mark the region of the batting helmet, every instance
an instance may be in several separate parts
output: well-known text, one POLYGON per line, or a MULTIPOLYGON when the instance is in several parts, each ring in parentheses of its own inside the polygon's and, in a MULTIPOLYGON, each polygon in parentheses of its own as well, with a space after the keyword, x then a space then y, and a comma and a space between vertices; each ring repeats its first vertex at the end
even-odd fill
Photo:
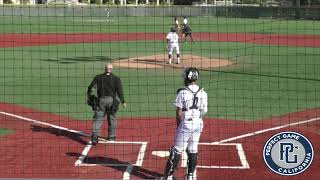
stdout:
POLYGON ((175 28, 172 27, 170 30, 170 32, 176 32, 175 28))
POLYGON ((184 79, 190 81, 196 81, 199 77, 199 72, 197 68, 193 67, 188 67, 190 68, 186 68, 184 72, 184 79))

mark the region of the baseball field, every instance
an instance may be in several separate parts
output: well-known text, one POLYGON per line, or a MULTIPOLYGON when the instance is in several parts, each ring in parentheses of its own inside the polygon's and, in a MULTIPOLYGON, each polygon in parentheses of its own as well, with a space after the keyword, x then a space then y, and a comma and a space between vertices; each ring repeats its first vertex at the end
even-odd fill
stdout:
MULTIPOLYGON (((182 63, 178 65, 167 65, 166 35, 173 25, 173 16, 112 16, 107 17, 95 15, 93 8, 91 16, 85 15, 56 16, 41 14, 37 16, 29 16, 0 14, 0 178, 61 178, 106 179, 156 179, 162 176, 168 154, 168 149, 172 146, 175 130, 175 108, 173 104, 177 89, 183 86, 182 72, 185 67, 192 66, 200 68, 200 77, 198 82, 208 93, 208 113, 204 119, 204 131, 200 140, 197 179, 319 179, 320 155, 320 22, 315 20, 257 19, 230 17, 200 16, 192 16, 188 18, 195 42, 180 43, 182 63), (101 141, 96 147, 89 144, 92 125, 92 109, 87 105, 85 94, 88 86, 95 75, 103 72, 106 62, 113 62, 115 66, 114 73, 121 78, 128 107, 118 111, 118 138, 116 142, 101 141), (313 145, 315 155, 312 163, 307 170, 297 176, 281 176, 271 171, 264 162, 262 152, 264 145, 271 136, 281 131, 294 131, 305 135, 313 145)), ((177 179, 183 179, 186 165, 185 155, 183 155, 176 173, 177 179)), ((101 132, 106 136, 106 124, 101 132)))

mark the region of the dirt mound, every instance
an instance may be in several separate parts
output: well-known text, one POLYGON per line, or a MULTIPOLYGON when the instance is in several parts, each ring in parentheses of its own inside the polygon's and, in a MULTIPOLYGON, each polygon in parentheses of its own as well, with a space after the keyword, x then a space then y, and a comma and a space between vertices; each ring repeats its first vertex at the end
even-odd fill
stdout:
POLYGON ((159 68, 170 67, 177 68, 192 67, 196 67, 200 69, 208 69, 222 67, 227 66, 233 64, 233 62, 229 60, 225 59, 212 59, 205 57, 198 56, 186 54, 182 55, 180 64, 175 64, 176 60, 176 55, 173 60, 173 64, 168 64, 168 59, 167 54, 158 54, 156 55, 146 56, 140 57, 136 57, 127 59, 123 59, 115 61, 114 60, 114 65, 119 67, 128 68, 137 68, 135 69, 147 68, 145 69, 152 68, 154 69, 159 68))

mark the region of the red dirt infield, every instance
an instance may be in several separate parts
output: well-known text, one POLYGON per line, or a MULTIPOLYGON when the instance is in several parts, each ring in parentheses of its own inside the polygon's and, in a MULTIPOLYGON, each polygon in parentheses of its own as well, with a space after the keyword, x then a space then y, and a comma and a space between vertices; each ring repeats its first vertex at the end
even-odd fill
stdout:
MULTIPOLYGON (((165 33, 77 33, 71 33, 67 34, 57 33, 42 33, 40 34, 0 34, 0 48, 24 47, 27 46, 54 45, 76 43, 96 43, 107 42, 128 41, 149 40, 161 41, 165 41, 165 33)), ((270 34, 244 33, 215 33, 204 32, 200 33, 193 33, 194 39, 198 41, 232 42, 248 43, 257 44, 273 45, 284 46, 309 47, 320 47, 320 35, 302 35, 270 34)))
MULTIPOLYGON (((60 127, 72 129, 83 132, 90 133, 92 121, 81 121, 36 110, 16 105, 1 103, 0 108, 0 128, 14 129, 15 133, 0 137, 0 178, 66 178, 107 179, 155 179, 162 175, 167 158, 153 155, 153 151, 167 151, 172 144, 175 130, 175 118, 143 118, 129 119, 123 118, 118 120, 118 143, 101 143, 90 148, 79 167, 74 165, 88 145, 89 138, 67 130, 63 130, 52 126, 42 125, 37 122, 29 122, 30 119, 51 124, 60 127), (147 143, 141 157, 142 141, 147 143), (138 161, 141 165, 133 165, 138 161), (140 142, 135 144, 132 142, 140 142)), ((310 179, 315 180, 320 178, 320 159, 319 155, 320 139, 320 120, 316 119, 311 122, 312 118, 317 118, 320 113, 320 109, 312 109, 301 112, 288 114, 284 116, 251 122, 217 119, 205 119, 204 131, 200 139, 199 152, 199 158, 197 172, 197 179, 272 179, 310 179), (300 175, 288 177, 277 175, 267 168, 263 160, 262 151, 264 144, 271 136, 282 131, 294 131, 304 135, 312 142, 315 153, 314 159, 310 167, 300 175), (268 131, 269 128, 279 127, 288 124, 293 125, 268 131), (248 162, 249 168, 243 168, 242 162, 248 162), (236 147, 243 147, 242 159, 240 159, 241 152, 236 147), (260 130, 267 130, 263 133, 249 134, 260 130), (207 144, 213 142, 224 142, 219 145, 207 144), (221 168, 207 168, 207 166, 219 167, 221 168), (297 122, 305 122, 298 125, 297 122), (247 137, 241 137, 247 133, 247 137), (229 167, 238 167, 233 169, 229 167)), ((181 167, 182 161, 181 159, 179 167, 175 174, 178 179, 183 179, 185 168, 181 167)), ((105 125, 102 132, 106 132, 105 125)))
MULTIPOLYGON (((167 158, 153 155, 153 151, 167 151, 172 144, 175 130, 175 118, 156 117, 128 119, 124 118, 118 120, 118 141, 127 143, 101 143, 89 149, 79 166, 74 165, 88 145, 89 138, 62 128, 67 128, 90 133, 92 121, 82 121, 52 114, 16 105, 0 103, 0 128, 14 129, 15 133, 0 137, 0 178, 76 178, 97 179, 155 179, 162 175, 167 158), (63 129, 28 121, 26 119, 36 120, 43 123, 49 123, 63 129), (142 144, 135 144, 129 142, 146 142, 146 149, 141 151, 142 144), (139 161, 141 165, 131 166, 139 161)), ((197 171, 197 179, 242 179, 254 180, 259 179, 309 179, 313 180, 320 179, 320 159, 319 155, 320 141, 320 121, 315 121, 268 131, 260 134, 252 133, 262 130, 312 119, 320 116, 320 109, 312 109, 301 112, 288 114, 281 117, 274 117, 269 119, 251 122, 221 119, 205 119, 204 131, 199 143, 223 142, 223 144, 199 145, 199 161, 197 171), (269 170, 263 161, 262 150, 265 142, 273 135, 282 131, 296 131, 306 136, 313 145, 315 155, 312 165, 304 172, 296 176, 287 177, 278 175, 269 170), (243 162, 248 163, 249 168, 243 168, 243 162), (220 168, 201 168, 206 166, 218 167, 220 168), (243 148, 242 153, 238 150, 239 146, 243 148), (241 138, 241 134, 249 136, 241 138)), ((162 33, 125 33, 91 34, 0 34, 0 48, 5 48, 46 45, 54 45, 76 43, 90 43, 147 40, 163 41, 166 35, 162 33)), ((194 33, 194 38, 199 41, 236 42, 259 44, 267 44, 283 46, 320 47, 320 35, 280 35, 272 34, 194 33)), ((179 179, 183 179, 185 168, 180 165, 175 174, 179 179)), ((105 125, 102 132, 106 132, 105 125)))

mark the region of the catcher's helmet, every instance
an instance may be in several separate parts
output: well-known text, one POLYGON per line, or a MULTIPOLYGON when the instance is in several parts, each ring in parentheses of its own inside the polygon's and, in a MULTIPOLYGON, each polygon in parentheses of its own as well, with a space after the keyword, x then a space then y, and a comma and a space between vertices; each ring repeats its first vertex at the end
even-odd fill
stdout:
POLYGON ((199 77, 199 72, 197 68, 193 67, 188 67, 190 68, 186 68, 184 72, 184 79, 190 81, 196 81, 199 77))
POLYGON ((175 28, 172 27, 170 30, 170 32, 176 32, 175 28))

